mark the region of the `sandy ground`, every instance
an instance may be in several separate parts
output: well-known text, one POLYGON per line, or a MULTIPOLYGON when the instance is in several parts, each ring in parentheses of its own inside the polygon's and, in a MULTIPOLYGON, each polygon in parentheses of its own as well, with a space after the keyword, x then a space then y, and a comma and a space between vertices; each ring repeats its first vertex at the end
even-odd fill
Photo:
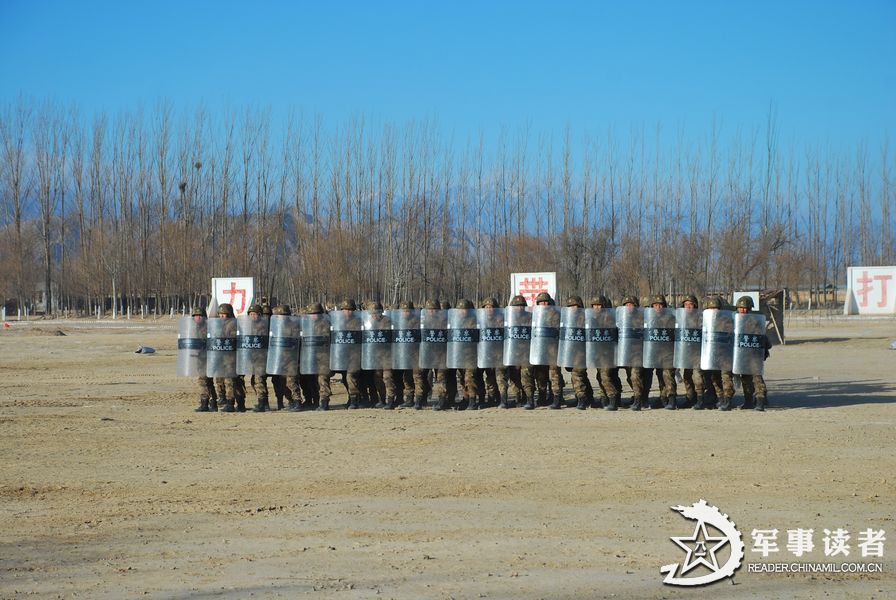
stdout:
POLYGON ((176 337, 171 321, 113 329, 75 322, 37 323, 0 330, 0 597, 189 597, 470 598, 828 597, 888 598, 896 591, 896 459, 893 452, 896 352, 887 348, 896 335, 896 320, 821 319, 788 324, 789 345, 774 348, 766 373, 774 407, 767 412, 667 411, 486 410, 477 412, 335 410, 328 413, 196 414, 193 381, 174 377, 176 337), (663 585, 659 567, 685 558, 669 536, 691 534, 694 524, 669 508, 702 498, 732 517, 748 546, 745 564, 764 560, 752 551, 752 529, 778 529, 780 553, 766 561, 843 562, 823 556, 822 529, 844 528, 852 533, 850 561, 883 563, 882 574, 766 574, 739 569, 735 578, 694 590, 663 585), (799 560, 786 551, 786 529, 814 528, 816 549, 799 560), (884 558, 860 558, 856 537, 865 528, 886 530, 884 558), (141 343, 158 349, 152 356, 132 353, 141 343))

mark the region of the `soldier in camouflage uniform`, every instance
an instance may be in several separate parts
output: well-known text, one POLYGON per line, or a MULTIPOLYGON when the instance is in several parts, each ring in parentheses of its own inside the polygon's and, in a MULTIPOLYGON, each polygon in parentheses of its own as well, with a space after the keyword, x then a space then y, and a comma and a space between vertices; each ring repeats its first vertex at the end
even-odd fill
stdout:
MULTIPOLYGON (((587 368, 567 368, 571 373, 571 380, 575 396, 577 403, 576 408, 579 410, 585 410, 593 403, 593 389, 589 380, 587 372, 587 368)), ((567 298, 566 307, 576 307, 584 309, 583 301, 579 295, 574 295, 567 298)), ((582 350, 584 353, 584 346, 582 350)))
MULTIPOLYGON (((649 402, 649 395, 652 384, 654 371, 656 371, 661 403, 665 409, 674 410, 677 408, 677 389, 675 377, 675 368, 670 368, 662 369, 642 368, 643 386, 645 396, 641 402, 649 402)), ((657 294, 651 297, 651 309, 660 310, 668 307, 665 296, 661 294, 657 294)))
MULTIPOLYGON (((437 369, 434 378, 435 386, 440 392, 434 392, 438 400, 433 410, 439 411, 454 407, 458 390, 456 369, 437 369)), ((447 301, 442 301, 439 303, 433 302, 431 306, 445 310, 451 310, 451 303, 447 301)))
MULTIPOLYGON (((617 410, 620 402, 621 390, 621 380, 619 376, 619 367, 603 368, 597 369, 597 388, 601 393, 601 406, 606 410, 613 411, 617 410)), ((591 299, 590 303, 593 310, 598 311, 606 310, 613 311, 612 303, 606 296, 601 295, 591 299)))
MULTIPOLYGON (((218 397, 222 412, 233 412, 238 409, 241 413, 245 411, 245 395, 240 396, 237 377, 216 377, 213 379, 217 398, 218 397), (239 408, 235 409, 234 404, 236 402, 239 408)), ((235 318, 232 305, 228 303, 219 304, 218 311, 218 318, 227 319, 231 319, 235 318)))
MULTIPOLYGON (((507 391, 507 377, 505 368, 490 368, 488 369, 477 369, 474 373, 480 402, 497 405, 502 408, 510 408, 506 401, 507 391)), ((481 308, 486 309, 495 309, 499 308, 499 302, 493 297, 488 297, 481 303, 481 308)))
MULTIPOLYGON (((348 396, 347 409, 358 409, 361 395, 361 370, 356 371, 340 371, 348 396)), ((353 317, 356 322, 358 330, 360 330, 360 320, 353 316, 357 308, 355 301, 351 299, 345 299, 338 305, 337 309, 344 312, 345 317, 353 317)))
MULTIPOLYGON (((271 382, 277 403, 278 409, 284 409, 284 397, 288 402, 286 410, 293 412, 297 412, 301 410, 302 406, 302 398, 300 380, 299 376, 271 375, 271 382)), ((292 314, 291 307, 287 304, 282 304, 276 306, 271 309, 271 315, 289 316, 292 314)), ((261 305, 264 311, 265 305, 261 305)))
MULTIPOLYGON (((637 411, 641 411, 643 404, 643 400, 646 396, 641 366, 629 366, 623 367, 626 373, 627 382, 632 392, 632 400, 630 410, 637 411)), ((622 301, 622 306, 631 309, 638 308, 640 303, 637 297, 633 296, 625 296, 622 301)))
MULTIPOLYGON (((267 384, 268 374, 258 375, 254 374, 250 376, 250 384, 256 396, 257 401, 256 405, 252 409, 253 412, 267 412, 270 408, 268 398, 269 394, 267 384)), ((249 306, 247 310, 247 315, 253 320, 257 321, 263 314, 263 309, 261 305, 256 303, 249 306)))
MULTIPOLYGON (((466 410, 464 409, 478 410, 479 406, 479 390, 476 381, 475 373, 476 369, 456 369, 457 377, 456 381, 462 383, 463 395, 463 402, 455 407, 456 410, 466 410)), ((473 303, 467 299, 459 299, 456 305, 457 309, 471 310, 475 309, 473 303)))
MULTIPOLYGON (((394 399, 394 387, 391 376, 391 369, 376 369, 361 371, 369 378, 370 382, 369 386, 373 391, 371 396, 377 398, 373 408, 394 408, 395 404, 394 399)), ((389 319, 384 313, 383 305, 379 301, 373 300, 367 300, 362 308, 370 313, 377 322, 385 318, 389 324, 389 319)))
MULTIPOLYGON (((731 410, 731 399, 734 395, 733 376, 730 371, 710 370, 705 370, 704 374, 706 391, 707 395, 712 395, 712 400, 707 401, 706 408, 717 408, 722 411, 727 411, 731 410)), ((710 296, 704 300, 704 310, 720 310, 725 304, 721 298, 717 296, 710 296)))
MULTIPOLYGON (((425 378, 424 370, 419 368, 412 369, 393 369, 392 372, 396 389, 396 398, 403 391, 404 402, 399 406, 402 408, 414 408, 420 411, 424 406, 424 400, 430 392, 428 379, 425 378)), ((398 303, 398 310, 414 310, 415 308, 413 301, 404 300, 398 303)))
MULTIPOLYGON (((524 404, 526 409, 530 410, 534 408, 534 381, 528 367, 514 366, 506 366, 505 370, 507 386, 507 393, 516 396, 516 405, 524 404)), ((510 300, 508 307, 527 307, 527 302, 523 296, 517 295, 510 300)), ((514 405, 508 399, 506 408, 510 408, 514 405)))
MULTIPOLYGON (((315 389, 319 399, 319 403, 316 410, 321 411, 328 411, 331 394, 331 388, 330 384, 331 372, 308 376, 316 383, 315 389)), ((323 315, 325 312, 322 305, 318 302, 308 304, 305 310, 305 314, 310 315, 323 315)))
MULTIPOLYGON (((530 369, 537 388, 538 397, 536 401, 538 405, 545 403, 545 397, 549 400, 551 409, 560 409, 564 399, 563 390, 564 382, 561 370, 557 365, 533 365, 530 369), (548 389, 549 382, 551 387, 550 393, 548 389)), ((542 292, 536 296, 536 304, 544 306, 548 305, 554 306, 555 302, 548 292, 542 292)), ((556 326, 559 327, 559 315, 558 313, 556 326)))
MULTIPOLYGON (((696 410, 702 410, 705 406, 705 378, 702 370, 698 367, 693 369, 682 369, 682 379, 684 384, 687 401, 687 405, 696 410)), ((699 307, 698 299, 693 295, 687 295, 682 303, 680 307, 691 310, 697 310, 699 307)))
MULTIPOLYGON (((744 395, 744 402, 739 408, 742 410, 754 409, 758 411, 764 411, 766 407, 766 395, 767 389, 762 375, 758 374, 750 375, 740 374, 742 387, 744 395)), ((754 306, 754 302, 750 296, 742 296, 737 300, 736 307, 737 314, 747 314, 753 310, 754 306)), ((764 355, 764 359, 768 358, 770 354, 769 350, 771 346, 766 335, 763 339, 765 344, 764 355)))
MULTIPOLYGON (((216 392, 213 379, 204 375, 200 375, 197 381, 200 393, 200 406, 193 410, 196 412, 217 412, 218 408, 216 392)), ((191 312, 191 316, 197 324, 201 323, 207 316, 206 309, 201 307, 194 307, 191 312)))

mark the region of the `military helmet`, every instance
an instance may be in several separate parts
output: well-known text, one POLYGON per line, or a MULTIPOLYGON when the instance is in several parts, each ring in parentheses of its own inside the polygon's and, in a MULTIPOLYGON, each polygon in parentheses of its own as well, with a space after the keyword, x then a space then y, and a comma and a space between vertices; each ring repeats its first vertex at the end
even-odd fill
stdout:
POLYGON ((650 297, 650 302, 651 306, 655 304, 659 304, 664 308, 668 306, 665 296, 662 294, 656 294, 650 297))
POLYGON ((424 303, 424 308, 430 310, 438 310, 441 308, 439 302, 431 299, 427 299, 424 303))
POLYGON ((607 296, 603 295, 599 295, 591 298, 590 302, 590 306, 599 305, 603 308, 612 308, 612 303, 607 296))
POLYGON ((315 302, 307 305, 305 311, 308 314, 321 314, 325 311, 322 306, 319 302, 315 302))
POLYGON ((719 296, 708 296, 704 301, 704 308, 709 309, 721 309, 721 302, 719 296))
POLYGON ((577 307, 584 308, 583 302, 581 297, 577 295, 573 295, 568 297, 566 304, 567 307, 577 307))
POLYGON ((493 297, 488 297, 482 302, 481 307, 484 308, 497 308, 499 305, 497 300, 493 297))
POLYGON ((193 308, 191 312, 191 316, 195 317, 196 316, 207 317, 206 309, 204 307, 198 306, 193 308))
POLYGON ((624 305, 631 303, 636 307, 640 306, 640 303, 638 297, 629 295, 630 296, 625 296, 622 300, 621 304, 624 305))
POLYGON ((273 314, 272 311, 272 307, 267 303, 262 303, 261 306, 263 315, 270 316, 273 314))
POLYGON ((228 303, 224 303, 219 305, 217 313, 219 315, 225 315, 229 317, 234 317, 234 313, 232 305, 228 303))
POLYGON ((400 302, 399 303, 397 308, 403 310, 410 310, 415 308, 413 302, 408 300, 404 300, 400 302))
POLYGON ((472 309, 474 308, 473 304, 470 300, 466 299, 459 299, 455 308, 460 309, 472 309))
POLYGON ((684 307, 685 302, 691 302, 694 304, 695 308, 699 308, 699 303, 697 297, 693 294, 686 296, 683 300, 680 307, 684 307))
POLYGON ((356 302, 352 299, 343 299, 339 304, 337 308, 340 310, 348 310, 353 311, 357 310, 356 302))
POLYGON ((738 308, 745 308, 751 311, 754 307, 754 302, 752 297, 744 295, 737 299, 736 306, 738 308))
POLYGON ((446 300, 444 300, 440 302, 441 307, 443 310, 447 310, 452 308, 452 306, 450 302, 446 300))
POLYGON ((292 314, 291 310, 290 305, 286 304, 281 304, 273 307, 272 312, 273 315, 282 315, 287 316, 292 314))
POLYGON ((249 306, 246 312, 248 314, 253 312, 260 315, 263 314, 263 310, 261 305, 256 303, 249 306))
POLYGON ((510 300, 509 306, 520 307, 524 307, 528 305, 525 299, 522 295, 516 295, 510 300))
POLYGON ((549 293, 545 292, 542 292, 537 295, 535 300, 536 304, 542 302, 548 302, 549 304, 553 304, 553 299, 549 293))

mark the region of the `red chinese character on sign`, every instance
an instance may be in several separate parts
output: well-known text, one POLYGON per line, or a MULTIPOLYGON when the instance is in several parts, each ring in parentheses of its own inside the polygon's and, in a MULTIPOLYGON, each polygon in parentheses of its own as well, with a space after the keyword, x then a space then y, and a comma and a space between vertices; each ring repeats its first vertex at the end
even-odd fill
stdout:
POLYGON ((246 302, 246 289, 236 289, 236 282, 230 282, 230 289, 223 290, 224 293, 230 295, 230 303, 233 307, 236 314, 240 314, 244 311, 246 302), (239 294, 241 298, 239 308, 236 307, 235 298, 239 294))
POLYGON ((887 306, 887 282, 892 279, 892 275, 877 275, 870 277, 867 271, 863 271, 862 276, 856 279, 857 283, 861 284, 861 287, 856 290, 857 295, 861 296, 860 307, 868 307, 868 297, 869 293, 875 290, 875 286, 869 284, 875 281, 880 282, 880 298, 876 305, 879 309, 887 306))
POLYGON ((531 278, 527 277, 521 280, 519 284, 519 289, 520 295, 524 296, 529 304, 534 304, 535 297, 540 293, 548 291, 547 282, 543 277, 540 276, 536 278, 531 278))

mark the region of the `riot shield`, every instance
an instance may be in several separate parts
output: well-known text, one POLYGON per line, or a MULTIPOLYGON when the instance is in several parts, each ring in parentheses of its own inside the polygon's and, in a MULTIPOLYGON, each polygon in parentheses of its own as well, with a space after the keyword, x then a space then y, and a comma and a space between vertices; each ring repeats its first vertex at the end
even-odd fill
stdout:
POLYGON ((509 306, 504 309, 505 315, 504 349, 503 358, 504 365, 525 367, 530 365, 529 359, 531 340, 531 328, 532 316, 525 306, 509 306))
POLYGON ((616 312, 611 308, 598 309, 585 309, 586 331, 586 367, 591 368, 612 368, 616 366, 616 352, 618 340, 618 331, 616 325, 616 312))
POLYGON ((674 361, 674 367, 678 369, 691 369, 700 368, 700 360, 702 337, 702 312, 697 309, 679 308, 675 312, 676 320, 674 361))
POLYGON ((448 309, 448 318, 447 369, 477 369, 477 349, 479 338, 479 332, 475 309, 448 309))
POLYGON ((300 362, 299 366, 301 374, 329 374, 331 370, 329 362, 330 354, 330 323, 328 314, 308 314, 300 316, 301 330, 300 355, 300 362))
POLYGON ((392 366, 392 321, 382 310, 370 310, 362 312, 362 321, 363 331, 361 349, 361 368, 365 370, 390 370, 392 366))
POLYGON ((205 317, 196 317, 184 316, 179 318, 178 323, 177 375, 193 377, 206 376, 206 344, 207 329, 205 317), (200 319, 197 323, 195 319, 200 319))
POLYGON ((503 367, 504 334, 504 312, 502 308, 487 308, 477 309, 476 313, 480 336, 477 348, 477 367, 485 369, 503 367))
POLYGON ((616 358, 616 366, 625 367, 642 367, 644 311, 639 307, 631 307, 621 306, 616 308, 616 322, 618 330, 618 338, 616 358))
POLYGON ((266 370, 270 375, 294 376, 298 375, 299 357, 299 341, 301 333, 300 321, 298 316, 282 315, 272 315, 270 319, 270 328, 269 347, 266 370))
POLYGON ((733 311, 712 309, 703 310, 701 358, 700 369, 705 370, 712 370, 731 371, 733 356, 733 341, 734 317, 733 311))
POLYGON ((237 376, 236 367, 237 321, 233 318, 209 318, 207 322, 207 355, 206 376, 211 377, 233 378, 237 376))
POLYGON ((266 371, 268 350, 269 350, 269 319, 267 315, 261 315, 254 313, 237 317, 237 348, 236 363, 237 373, 243 375, 264 375, 266 371))
POLYGON ((586 328, 585 309, 575 306, 560 308, 560 323, 557 366, 580 369, 586 367, 586 328))
POLYGON ((532 335, 529 358, 531 365, 556 365, 559 340, 560 314, 556 307, 552 306, 539 305, 534 307, 532 313, 532 335))
POLYGON ((400 370, 419 369, 419 351, 421 334, 420 327, 420 311, 416 309, 396 309, 393 316, 393 345, 392 368, 400 370))
POLYGON ((667 308, 656 309, 652 307, 644 309, 644 329, 642 366, 651 369, 672 369, 674 364, 674 335, 676 322, 674 310, 667 308))
POLYGON ((766 320, 764 315, 756 312, 734 315, 734 337, 732 370, 734 374, 743 375, 762 375, 767 341, 766 336, 766 320))
POLYGON ((445 369, 447 357, 448 323, 448 314, 446 310, 438 309, 422 309, 420 318, 421 340, 419 354, 419 367, 425 369, 445 369))
POLYGON ((361 367, 361 333, 362 325, 360 316, 356 311, 342 310, 335 310, 330 312, 331 329, 330 350, 330 369, 334 371, 359 371, 361 367))

